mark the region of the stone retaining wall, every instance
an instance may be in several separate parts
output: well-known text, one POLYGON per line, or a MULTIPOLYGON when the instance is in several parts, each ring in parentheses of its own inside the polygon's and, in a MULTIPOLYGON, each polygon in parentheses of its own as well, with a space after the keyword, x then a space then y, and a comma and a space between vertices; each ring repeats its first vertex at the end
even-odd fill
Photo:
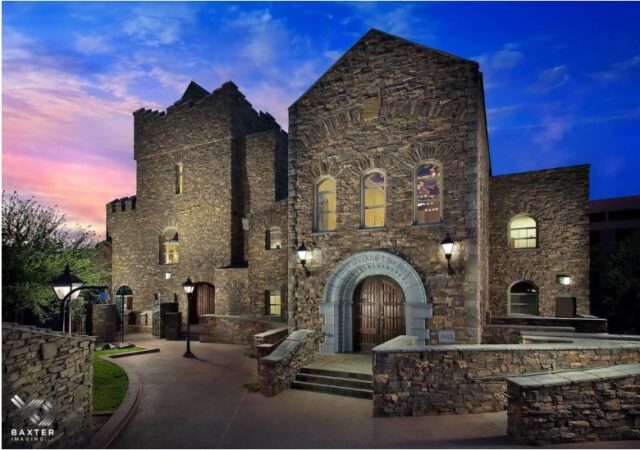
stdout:
POLYGON ((560 443, 606 440, 640 439, 640 364, 632 364, 600 369, 544 375, 508 378, 508 435, 520 443, 530 445, 546 445, 560 443))
POLYGON ((269 398, 287 389, 291 384, 301 367, 311 362, 317 347, 314 340, 314 331, 310 330, 296 330, 288 336, 286 340, 281 343, 273 353, 259 360, 259 372, 261 384, 261 393, 269 398))
POLYGON ((591 368, 640 362, 640 344, 611 341, 582 341, 571 344, 548 344, 514 345, 417 346, 412 348, 401 346, 374 349, 374 416, 399 416, 476 413, 504 410, 506 406, 506 377, 522 374, 567 369, 591 368))
POLYGON ((95 344, 95 337, 72 335, 13 324, 2 323, 3 378, 2 389, 3 406, 2 410, 3 434, 3 448, 38 448, 59 447, 72 448, 85 447, 88 443, 91 423, 93 376, 92 354, 95 344), (28 432, 35 429, 44 430, 48 440, 34 442, 12 441, 12 430, 28 432), (26 404, 36 400, 48 401, 52 406, 51 413, 46 412, 43 405, 38 406, 32 405, 30 414, 25 414, 29 406, 18 409, 11 400, 16 394, 26 404), (48 414, 52 415, 54 421, 52 425, 35 425, 29 422, 28 416, 37 412, 44 421, 48 414))
POLYGON ((252 344, 254 335, 268 330, 286 326, 286 323, 264 320, 250 316, 201 315, 200 318, 200 342, 212 342, 234 344, 252 344))

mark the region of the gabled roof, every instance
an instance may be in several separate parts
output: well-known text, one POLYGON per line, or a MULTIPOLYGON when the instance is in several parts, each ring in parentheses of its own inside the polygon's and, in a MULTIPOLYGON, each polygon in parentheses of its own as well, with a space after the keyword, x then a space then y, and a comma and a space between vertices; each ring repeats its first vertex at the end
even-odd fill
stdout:
POLYGON ((199 99, 206 96, 210 94, 208 91, 193 81, 191 81, 187 87, 180 100, 178 101, 193 100, 199 99))
POLYGON ((409 40, 398 36, 394 35, 372 28, 366 33, 350 48, 336 61, 297 99, 290 105, 293 106, 306 96, 321 80, 327 76, 347 58, 361 47, 367 39, 373 36, 390 39, 409 44, 415 47, 429 52, 433 52, 450 58, 459 62, 467 63, 474 66, 478 67, 478 63, 474 61, 447 53, 409 40))

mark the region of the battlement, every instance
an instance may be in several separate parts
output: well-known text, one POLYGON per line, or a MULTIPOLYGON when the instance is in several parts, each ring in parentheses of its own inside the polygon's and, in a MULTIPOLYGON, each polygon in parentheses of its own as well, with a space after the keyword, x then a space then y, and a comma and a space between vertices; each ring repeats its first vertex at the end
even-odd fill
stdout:
POLYGON ((134 194, 133 196, 116 199, 106 204, 107 214, 112 214, 133 211, 136 209, 136 197, 134 194))

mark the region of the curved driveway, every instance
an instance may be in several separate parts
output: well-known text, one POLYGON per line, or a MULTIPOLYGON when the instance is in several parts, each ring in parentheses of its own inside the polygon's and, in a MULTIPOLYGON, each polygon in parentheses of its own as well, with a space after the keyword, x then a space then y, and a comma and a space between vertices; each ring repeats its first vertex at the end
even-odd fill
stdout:
POLYGON ((407 448, 444 447, 513 447, 506 437, 506 412, 457 416, 433 416, 394 418, 373 418, 371 401, 289 389, 273 398, 266 398, 258 393, 248 393, 242 385, 256 378, 256 360, 244 357, 244 347, 235 345, 192 343, 192 351, 198 356, 197 360, 182 358, 185 342, 160 340, 146 335, 135 335, 127 338, 141 346, 160 347, 161 352, 123 358, 118 361, 128 372, 136 371, 142 386, 140 402, 130 421, 112 444, 111 448, 407 448))

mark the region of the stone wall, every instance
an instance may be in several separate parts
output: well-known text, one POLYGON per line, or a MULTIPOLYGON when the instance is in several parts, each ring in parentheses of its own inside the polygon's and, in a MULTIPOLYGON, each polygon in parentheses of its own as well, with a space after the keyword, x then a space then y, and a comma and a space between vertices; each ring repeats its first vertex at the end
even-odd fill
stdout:
POLYGON ((489 264, 490 268, 489 309, 493 315, 504 315, 508 313, 508 291, 515 282, 526 280, 534 283, 538 287, 539 316, 555 316, 555 299, 557 295, 568 295, 576 297, 577 314, 589 314, 589 165, 576 166, 492 177, 490 184, 490 207, 489 264), (538 222, 538 247, 529 249, 510 249, 508 245, 508 228, 510 220, 518 214, 528 214, 538 222), (555 279, 560 274, 570 275, 573 283, 569 286, 560 286, 555 279))
MULTIPOLYGON (((2 323, 3 383, 2 395, 3 448, 37 448, 56 447, 73 448, 84 447, 88 444, 91 423, 93 376, 92 353, 94 349, 94 337, 71 335, 7 323, 2 323), (19 410, 10 400, 15 394, 26 404, 38 399, 49 402, 52 406, 53 425, 34 426, 23 414, 26 409, 19 410), (39 429, 53 429, 52 436, 47 430, 45 436, 48 440, 40 442, 11 442, 12 429, 18 430, 39 429)), ((42 404, 31 412, 39 413, 42 420, 47 417, 42 404)))
POLYGON ((115 303, 106 303, 102 304, 91 304, 92 312, 91 316, 92 320, 92 333, 96 338, 97 342, 115 342, 118 331, 118 314, 115 303))
POLYGON ((611 441, 615 440, 640 439, 640 364, 632 364, 600 369, 523 377, 508 378, 508 435, 519 443, 527 445, 547 446, 553 444, 593 441, 611 441))
POLYGON ((291 256, 289 280, 289 310, 291 327, 321 330, 323 318, 319 311, 327 281, 338 265, 351 255, 370 250, 382 250, 401 257, 417 271, 433 305, 433 317, 428 324, 430 342, 438 342, 440 330, 454 332, 456 342, 480 343, 479 320, 486 276, 477 272, 487 257, 479 248, 479 228, 487 216, 486 204, 489 167, 484 128, 481 77, 476 63, 439 52, 372 29, 364 36, 289 109, 289 252, 291 256), (414 225, 414 170, 420 162, 437 159, 443 166, 443 223, 434 225, 414 225), (361 176, 369 169, 383 170, 386 180, 386 226, 381 229, 361 229, 361 176), (337 181, 337 227, 335 232, 313 233, 314 185, 319 177, 329 175, 337 181), (440 243, 447 233, 457 242, 452 262, 456 275, 450 278, 440 243), (297 260, 294 250, 302 243, 314 250, 308 262, 309 277, 297 260))
POLYGON ((253 336, 258 333, 284 326, 285 324, 281 322, 262 320, 253 316, 236 316, 214 315, 203 315, 200 317, 199 334, 200 342, 211 342, 248 345, 246 344, 253 344, 253 336))
POLYGON ((315 344, 314 334, 314 330, 297 330, 292 333, 269 355, 259 360, 259 371, 261 386, 261 393, 269 398, 289 388, 301 367, 309 363, 313 360, 313 356, 317 348, 315 344))
POLYGON ((439 345, 426 347, 374 349, 374 416, 400 416, 477 413, 503 410, 506 406, 506 377, 522 374, 557 370, 602 367, 640 362, 640 343, 625 343, 610 341, 580 341, 573 344, 558 344, 454 346, 439 345))
POLYGON ((162 302, 171 302, 178 297, 182 319, 186 321, 186 296, 181 285, 190 276, 193 282, 207 282, 218 290, 215 268, 244 265, 245 261, 245 234, 242 228, 242 220, 250 211, 245 198, 255 193, 247 186, 248 172, 255 169, 246 160, 249 142, 252 152, 276 152, 280 162, 278 178, 273 176, 277 167, 271 167, 271 174, 262 172, 258 175, 279 185, 280 195, 286 182, 286 174, 282 175, 282 153, 286 151, 286 135, 270 115, 256 112, 233 83, 228 82, 211 93, 192 83, 182 98, 164 112, 141 109, 134 113, 134 158, 136 162, 136 196, 117 200, 106 205, 107 233, 112 242, 113 293, 122 285, 130 286, 134 296, 134 311, 150 310, 155 295, 159 294, 162 302), (160 254, 160 235, 169 228, 175 228, 179 234, 179 263, 163 265, 160 254), (181 163, 183 167, 183 192, 175 193, 175 165, 181 163), (267 132, 267 138, 251 137, 254 133, 267 132), (260 145, 272 145, 268 150, 260 145))
POLYGON ((283 200, 268 208, 249 215, 249 226, 247 243, 248 265, 250 283, 248 287, 248 297, 250 309, 246 312, 258 316, 266 315, 266 291, 280 289, 282 304, 282 318, 286 320, 287 314, 287 284, 288 244, 287 221, 287 201, 283 200), (282 245, 280 249, 267 249, 267 235, 270 228, 275 226, 280 227, 281 233, 282 245))

